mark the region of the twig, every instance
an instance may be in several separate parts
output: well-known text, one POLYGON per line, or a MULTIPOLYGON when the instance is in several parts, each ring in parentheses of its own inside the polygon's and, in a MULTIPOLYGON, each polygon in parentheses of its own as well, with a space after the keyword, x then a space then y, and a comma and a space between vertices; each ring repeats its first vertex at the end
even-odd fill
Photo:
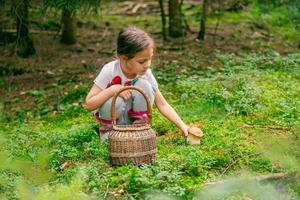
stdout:
POLYGON ((125 13, 132 9, 135 4, 133 3, 135 2, 124 2, 124 3, 126 6, 118 12, 125 13))
POLYGON ((274 173, 276 174, 272 174, 257 176, 255 178, 256 180, 261 182, 266 181, 273 181, 282 179, 287 178, 292 175, 294 175, 294 173, 274 173))
MULTIPOLYGON (((230 163, 221 174, 221 176, 225 174, 228 170, 229 169, 235 164, 239 161, 245 158, 241 157, 237 159, 230 163)), ((260 153, 254 153, 247 156, 247 158, 248 158, 262 154, 260 153)))
POLYGON ((106 187, 106 190, 104 196, 104 198, 105 200, 108 193, 109 183, 108 183, 106 187))
MULTIPOLYGON (((259 182, 261 182, 274 181, 288 178, 294 176, 300 172, 293 172, 289 173, 277 173, 265 175, 261 175, 252 177, 249 177, 248 180, 255 180, 259 182)), ((203 184, 203 188, 205 188, 216 185, 220 184, 224 184, 228 182, 230 180, 223 180, 225 181, 208 182, 203 184)))
MULTIPOLYGON (((53 35, 57 35, 57 32, 55 31, 56 32, 52 31, 44 31, 34 30, 30 30, 30 34, 42 34, 53 35)), ((2 32, 11 33, 17 33, 17 31, 13 29, 3 29, 2 32)))
POLYGON ((266 125, 261 127, 271 129, 285 130, 289 130, 289 127, 278 126, 266 125))
POLYGON ((135 14, 139 9, 140 8, 144 8, 144 10, 147 6, 147 4, 137 3, 139 4, 137 4, 132 8, 131 13, 135 14))
POLYGON ((281 126, 267 125, 253 125, 245 124, 244 123, 243 128, 252 128, 256 127, 263 128, 271 129, 284 130, 289 130, 289 127, 281 126))

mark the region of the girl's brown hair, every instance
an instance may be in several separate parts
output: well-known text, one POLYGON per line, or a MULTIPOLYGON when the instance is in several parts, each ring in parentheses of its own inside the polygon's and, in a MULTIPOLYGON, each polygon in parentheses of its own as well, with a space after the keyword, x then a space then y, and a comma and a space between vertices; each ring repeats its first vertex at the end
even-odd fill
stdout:
POLYGON ((152 38, 144 31, 138 28, 133 26, 129 26, 121 30, 118 36, 117 41, 117 55, 124 55, 128 57, 130 59, 134 57, 136 53, 137 53, 147 48, 152 44, 154 48, 154 42, 152 38))

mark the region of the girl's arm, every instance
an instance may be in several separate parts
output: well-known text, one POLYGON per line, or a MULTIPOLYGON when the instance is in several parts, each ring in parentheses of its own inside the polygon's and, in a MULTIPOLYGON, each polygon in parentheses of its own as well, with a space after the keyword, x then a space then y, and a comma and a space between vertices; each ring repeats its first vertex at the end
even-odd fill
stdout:
POLYGON ((88 94, 85 101, 84 105, 83 105, 87 110, 92 111, 98 108, 106 101, 111 97, 124 86, 120 85, 114 85, 104 90, 100 88, 96 85, 94 84, 88 94))
POLYGON ((181 119, 178 115, 176 111, 170 106, 163 96, 159 90, 158 88, 155 94, 155 103, 158 109, 166 118, 177 126, 184 134, 184 136, 187 136, 188 134, 188 130, 189 126, 186 125, 181 119))

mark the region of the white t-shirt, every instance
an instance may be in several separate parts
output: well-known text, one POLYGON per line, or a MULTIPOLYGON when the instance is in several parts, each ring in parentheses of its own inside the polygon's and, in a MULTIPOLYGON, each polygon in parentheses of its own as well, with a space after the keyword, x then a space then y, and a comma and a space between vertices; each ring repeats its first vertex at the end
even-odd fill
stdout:
POLYGON ((116 84, 127 85, 129 80, 131 82, 137 79, 137 78, 141 78, 147 80, 152 86, 155 91, 158 87, 158 85, 156 80, 152 73, 151 69, 148 69, 144 75, 140 76, 138 76, 134 79, 128 79, 121 70, 120 61, 119 59, 112 61, 104 65, 97 77, 95 78, 94 82, 99 88, 104 89, 105 89, 112 85, 116 84))

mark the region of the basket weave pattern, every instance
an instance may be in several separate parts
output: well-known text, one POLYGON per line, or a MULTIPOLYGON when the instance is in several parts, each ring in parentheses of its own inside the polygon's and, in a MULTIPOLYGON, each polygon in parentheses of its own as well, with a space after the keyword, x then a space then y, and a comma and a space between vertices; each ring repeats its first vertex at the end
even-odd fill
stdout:
POLYGON ((140 89, 136 87, 130 86, 132 87, 127 87, 121 90, 113 97, 111 110, 112 114, 112 119, 113 127, 109 134, 109 153, 112 166, 113 165, 125 165, 131 163, 135 165, 139 165, 152 163, 155 159, 156 151, 156 136, 154 132, 150 127, 151 121, 151 108, 149 99, 145 93, 140 89), (116 123, 115 102, 118 95, 125 90, 136 90, 141 93, 144 97, 147 103, 147 108, 150 124, 139 124, 121 125, 117 125, 116 123))

